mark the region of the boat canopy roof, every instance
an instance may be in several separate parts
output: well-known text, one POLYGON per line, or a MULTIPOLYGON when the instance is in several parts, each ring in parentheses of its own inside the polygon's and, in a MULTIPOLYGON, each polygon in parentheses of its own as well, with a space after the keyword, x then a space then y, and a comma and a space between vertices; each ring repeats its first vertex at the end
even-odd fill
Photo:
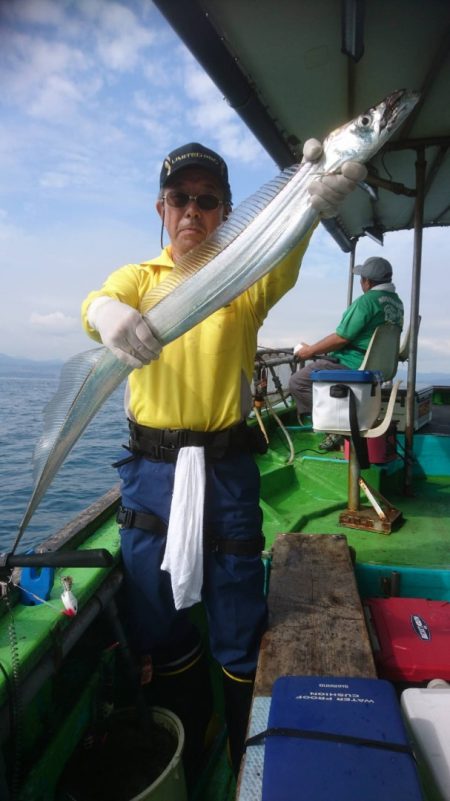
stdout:
POLYGON ((368 165, 372 192, 358 192, 347 200, 338 221, 330 223, 331 232, 344 250, 353 250, 356 238, 368 234, 379 240, 385 232, 414 228, 417 160, 425 161, 423 227, 450 225, 450 3, 444 0, 278 0, 155 0, 156 5, 280 168, 300 160, 304 141, 312 136, 322 139, 332 130, 376 103, 395 90, 404 88, 421 91, 421 99, 402 129, 368 165))

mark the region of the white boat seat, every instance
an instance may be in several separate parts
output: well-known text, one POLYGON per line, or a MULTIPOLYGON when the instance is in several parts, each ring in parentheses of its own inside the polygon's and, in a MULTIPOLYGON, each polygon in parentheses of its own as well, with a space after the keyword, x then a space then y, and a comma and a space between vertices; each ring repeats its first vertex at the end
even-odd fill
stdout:
MULTIPOLYGON (((394 377, 397 371, 400 337, 401 331, 399 326, 386 322, 375 329, 362 363, 359 369, 381 373, 384 382, 389 381, 394 377)), ((361 426, 360 435, 364 437, 375 437, 383 435, 388 429, 392 419, 397 392, 401 381, 397 381, 392 385, 384 419, 380 422, 377 416, 381 405, 381 392, 378 384, 377 388, 378 404, 374 409, 367 408, 373 422, 371 426, 361 426)), ((350 437, 351 433, 350 428, 346 429, 341 427, 337 429, 330 418, 329 422, 321 413, 320 425, 316 428, 314 424, 314 408, 313 410, 313 425, 315 429, 350 437)), ((366 414, 361 414, 361 421, 366 419, 366 414)), ((374 399, 370 397, 371 405, 374 399)))
MULTIPOLYGON (((392 381, 397 372, 399 358, 401 330, 399 326, 389 323, 385 323, 376 328, 370 342, 360 369, 381 371, 384 382, 392 381)), ((397 394, 401 381, 397 380, 392 386, 391 391, 384 418, 378 425, 365 431, 362 436, 370 438, 381 436, 387 431, 391 423, 397 394)))
POLYGON ((401 328, 391 323, 385 323, 376 328, 369 343, 367 350, 359 370, 366 370, 381 371, 384 381, 390 381, 395 375, 397 371, 399 357, 401 328))
MULTIPOLYGON (((399 361, 403 362, 408 360, 409 356, 410 338, 410 327, 409 325, 406 331, 401 342, 399 352, 399 361)), ((421 314, 418 317, 418 329, 419 331, 421 320, 421 314)))

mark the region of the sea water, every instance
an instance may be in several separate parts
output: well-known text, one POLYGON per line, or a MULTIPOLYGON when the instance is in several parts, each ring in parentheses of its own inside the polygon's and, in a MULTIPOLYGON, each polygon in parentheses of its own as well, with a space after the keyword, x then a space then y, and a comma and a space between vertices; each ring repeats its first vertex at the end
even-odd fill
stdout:
MULTIPOLYGON (((124 384, 107 401, 91 422, 61 467, 33 516, 17 550, 24 552, 56 532, 77 514, 118 483, 118 477, 111 463, 127 454, 121 447, 128 439, 126 419, 123 404, 124 384)), ((0 377, 0 551, 10 551, 32 492, 32 458, 35 445, 43 431, 43 409, 58 389, 59 371, 49 369, 47 373, 3 373, 0 377)))
MULTIPOLYGON (((59 381, 60 367, 45 367, 43 362, 31 369, 3 368, 0 362, 0 552, 8 552, 13 545, 33 488, 33 454, 36 443, 43 432, 43 413, 46 405, 56 392, 59 381)), ((113 462, 127 455, 122 446, 128 441, 128 430, 123 405, 124 383, 110 397, 91 422, 58 471, 31 520, 16 551, 22 553, 57 532, 81 511, 118 483, 117 471, 111 466, 113 462)), ((285 387, 291 371, 287 364, 276 370, 282 383, 285 387)), ((269 374, 268 392, 275 390, 269 374)))

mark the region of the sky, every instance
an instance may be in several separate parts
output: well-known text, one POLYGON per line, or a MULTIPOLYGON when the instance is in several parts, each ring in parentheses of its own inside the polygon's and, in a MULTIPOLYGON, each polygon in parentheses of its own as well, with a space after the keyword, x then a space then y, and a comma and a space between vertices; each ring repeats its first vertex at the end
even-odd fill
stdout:
MULTIPOLYGON (((219 152, 228 163, 235 206, 277 174, 279 170, 149 0, 0 0, 0 317, 0 353, 22 358, 63 360, 94 345, 81 330, 79 306, 90 290, 100 287, 106 275, 124 264, 155 257, 160 251, 160 226, 155 207, 159 173, 164 156, 179 145, 196 140, 219 152)), ((320 225, 310 243, 296 287, 273 308, 259 335, 259 344, 274 347, 314 342, 336 329, 347 300, 348 258, 320 225)), ((450 232, 444 228, 424 231, 421 301, 418 371, 450 373, 450 336, 448 318, 450 232)), ((372 255, 382 255, 393 263, 395 283, 409 317, 412 257, 412 232, 387 235, 383 249, 364 237, 357 248, 357 263, 372 255)))

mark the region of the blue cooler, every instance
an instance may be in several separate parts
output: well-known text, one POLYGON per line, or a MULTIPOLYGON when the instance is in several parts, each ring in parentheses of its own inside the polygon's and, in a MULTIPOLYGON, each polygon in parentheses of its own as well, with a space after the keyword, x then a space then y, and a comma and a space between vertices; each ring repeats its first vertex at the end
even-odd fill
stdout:
POLYGON ((379 371, 361 370, 316 370, 311 373, 313 392, 313 407, 312 414, 314 431, 319 431, 344 434, 349 434, 351 429, 350 420, 350 395, 354 398, 359 430, 366 431, 371 428, 379 415, 381 410, 381 393, 382 375, 379 371))
POLYGON ((416 765, 410 750, 398 700, 391 684, 383 680, 339 677, 301 676, 280 677, 274 684, 267 729, 279 729, 265 736, 265 746, 262 801, 388 801, 423 801, 416 765))

